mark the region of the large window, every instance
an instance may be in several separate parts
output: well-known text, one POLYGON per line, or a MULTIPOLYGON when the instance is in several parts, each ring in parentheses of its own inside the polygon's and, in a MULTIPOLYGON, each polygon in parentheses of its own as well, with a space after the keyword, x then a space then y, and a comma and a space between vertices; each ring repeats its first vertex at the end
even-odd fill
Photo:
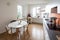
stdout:
POLYGON ((31 11, 32 13, 31 14, 33 18, 41 17, 40 16, 40 7, 33 7, 31 11))
POLYGON ((20 5, 17 6, 17 11, 18 13, 17 18, 20 18, 21 20, 22 16, 22 6, 20 5))

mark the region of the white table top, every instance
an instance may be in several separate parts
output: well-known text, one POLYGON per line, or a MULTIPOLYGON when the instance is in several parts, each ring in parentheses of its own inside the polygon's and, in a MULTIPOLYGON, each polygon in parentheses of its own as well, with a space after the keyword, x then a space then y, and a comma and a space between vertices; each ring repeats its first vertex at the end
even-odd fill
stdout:
POLYGON ((25 26, 23 25, 27 25, 27 22, 25 21, 21 21, 21 23, 18 21, 14 22, 13 22, 9 24, 8 25, 9 28, 19 28, 25 26))

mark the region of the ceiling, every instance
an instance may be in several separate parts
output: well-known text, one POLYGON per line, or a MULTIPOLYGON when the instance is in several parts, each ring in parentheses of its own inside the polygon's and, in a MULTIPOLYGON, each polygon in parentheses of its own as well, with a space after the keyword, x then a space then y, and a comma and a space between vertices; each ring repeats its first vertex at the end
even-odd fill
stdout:
POLYGON ((23 4, 36 4, 47 3, 48 0, 18 0, 18 3, 23 4))
POLYGON ((47 6, 48 0, 18 0, 18 4, 23 5, 32 5, 30 6, 36 5, 40 5, 41 9, 45 8, 46 4, 47 6))
POLYGON ((42 4, 46 3, 46 4, 50 2, 50 3, 53 2, 60 2, 60 0, 18 0, 18 3, 21 4, 42 4))
POLYGON ((18 0, 18 4, 25 5, 40 5, 42 7, 40 8, 45 8, 45 7, 47 4, 53 2, 51 3, 58 1, 59 3, 60 0, 18 0))

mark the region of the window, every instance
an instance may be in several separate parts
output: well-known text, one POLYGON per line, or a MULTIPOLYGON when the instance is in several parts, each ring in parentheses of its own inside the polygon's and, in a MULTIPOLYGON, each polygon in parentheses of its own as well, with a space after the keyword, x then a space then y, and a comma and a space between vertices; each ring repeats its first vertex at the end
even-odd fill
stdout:
POLYGON ((20 5, 17 6, 17 11, 18 13, 17 18, 20 18, 21 20, 22 16, 22 6, 20 5))
POLYGON ((32 14, 31 14, 33 18, 36 18, 40 16, 40 7, 33 7, 31 11, 32 11, 32 14))

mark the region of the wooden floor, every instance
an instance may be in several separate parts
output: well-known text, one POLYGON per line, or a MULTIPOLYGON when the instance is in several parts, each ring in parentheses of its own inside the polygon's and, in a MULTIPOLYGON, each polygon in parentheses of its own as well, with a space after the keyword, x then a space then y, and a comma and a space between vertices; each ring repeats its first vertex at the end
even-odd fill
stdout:
MULTIPOLYGON (((28 28, 28 32, 29 33, 25 32, 25 37, 24 34, 20 36, 21 38, 19 40, 40 40, 44 40, 43 28, 42 24, 29 24, 28 28), (27 33, 27 34, 26 35, 26 33, 27 33)), ((10 35, 6 33, 2 33, 4 34, 0 34, 0 40, 18 40, 18 39, 17 38, 15 33, 10 35)))

